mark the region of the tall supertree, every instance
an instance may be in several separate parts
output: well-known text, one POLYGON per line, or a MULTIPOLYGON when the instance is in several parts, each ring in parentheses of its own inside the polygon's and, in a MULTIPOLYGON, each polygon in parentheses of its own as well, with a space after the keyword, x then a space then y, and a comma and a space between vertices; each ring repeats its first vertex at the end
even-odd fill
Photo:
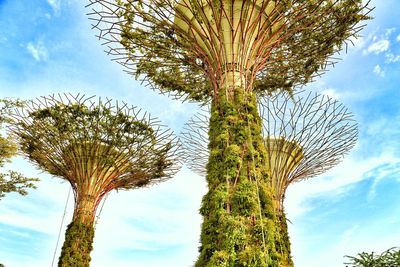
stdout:
MULTIPOLYGON (((293 183, 311 178, 321 174, 339 163, 344 155, 354 146, 357 139, 357 125, 352 115, 343 104, 326 96, 315 94, 309 94, 303 97, 291 95, 287 93, 280 93, 267 98, 262 98, 260 102, 261 117, 263 121, 263 135, 268 158, 266 162, 270 177, 269 181, 274 193, 274 208, 277 214, 277 220, 279 225, 280 239, 277 243, 278 249, 288 256, 287 261, 290 262, 290 245, 283 203, 288 186, 293 183)), ((207 146, 207 136, 209 115, 207 110, 203 110, 190 119, 181 135, 184 155, 189 168, 202 176, 206 176, 206 165, 209 152, 207 146)))
POLYGON ((13 122, 11 131, 18 140, 24 155, 40 169, 69 182, 74 192, 75 202, 73 217, 72 221, 67 228, 65 239, 58 265, 65 267, 89 266, 94 234, 94 222, 97 208, 100 202, 106 194, 115 189, 124 189, 128 190, 149 186, 163 181, 171 177, 178 169, 177 154, 178 143, 170 131, 160 126, 159 122, 136 108, 129 106, 125 103, 114 102, 108 99, 95 101, 92 97, 65 95, 42 97, 29 102, 23 109, 18 109, 12 114, 13 122))
POLYGON ((90 16, 109 53, 131 74, 147 83, 153 88, 173 96, 205 103, 211 102, 209 133, 209 158, 207 168, 208 193, 204 196, 201 209, 203 218, 200 253, 196 266, 264 266, 291 265, 280 260, 285 257, 275 250, 275 239, 276 231, 274 222, 273 193, 269 182, 265 181, 268 160, 261 132, 262 126, 257 107, 256 97, 278 90, 292 91, 294 87, 308 83, 335 61, 331 56, 344 47, 345 41, 357 36, 360 22, 367 19, 368 7, 359 0, 219 0, 89 0, 90 16))

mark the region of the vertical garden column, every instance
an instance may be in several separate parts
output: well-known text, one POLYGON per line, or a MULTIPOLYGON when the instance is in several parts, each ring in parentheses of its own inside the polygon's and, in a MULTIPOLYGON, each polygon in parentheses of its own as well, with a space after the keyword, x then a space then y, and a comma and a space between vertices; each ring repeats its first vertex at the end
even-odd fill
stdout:
POLYGON ((83 195, 77 197, 75 210, 72 222, 68 225, 65 236, 65 241, 62 248, 58 264, 59 267, 89 267, 91 259, 90 254, 93 248, 94 230, 94 219, 96 210, 95 199, 89 195, 83 195))
POLYGON ((286 216, 284 212, 281 213, 280 214, 278 210, 277 218, 278 224, 277 222, 276 226, 279 230, 279 237, 276 242, 276 244, 277 250, 281 256, 279 264, 279 266, 284 267, 294 266, 291 256, 291 247, 290 239, 288 231, 287 221, 286 216))
POLYGON ((236 86, 233 88, 219 91, 218 96, 213 99, 210 122, 209 139, 210 158, 207 167, 207 178, 209 189, 202 202, 201 213, 204 217, 202 228, 200 256, 195 266, 208 266, 212 267, 225 266, 277 266, 277 258, 280 258, 275 249, 275 237, 276 231, 274 223, 275 217, 272 201, 272 194, 267 178, 265 159, 265 149, 261 133, 261 121, 258 113, 255 95, 236 86))

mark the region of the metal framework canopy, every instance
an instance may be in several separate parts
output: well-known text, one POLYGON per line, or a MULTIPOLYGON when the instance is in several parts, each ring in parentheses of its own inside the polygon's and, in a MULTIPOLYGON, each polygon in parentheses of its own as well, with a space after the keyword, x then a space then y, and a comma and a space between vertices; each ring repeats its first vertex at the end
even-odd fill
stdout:
MULTIPOLYGON (((275 192, 279 207, 281 207, 285 192, 289 184, 316 176, 326 171, 339 163, 345 154, 355 145, 358 133, 356 121, 346 107, 337 101, 326 96, 311 93, 305 96, 293 95, 286 93, 279 93, 269 97, 261 98, 260 103, 260 114, 263 121, 263 134, 268 157, 267 163, 271 176, 271 182, 275 192)), ((181 133, 183 144, 183 151, 189 168, 201 175, 206 176, 206 168, 209 152, 207 148, 208 142, 208 111, 204 111, 194 116, 185 126, 185 130, 181 133)))
POLYGON ((358 31, 362 28, 358 23, 369 18, 367 14, 371 9, 360 0, 188 0, 89 0, 90 17, 93 21, 93 27, 98 30, 98 37, 104 41, 108 51, 118 62, 124 66, 126 71, 147 82, 155 89, 178 96, 183 96, 190 99, 203 101, 213 97, 224 84, 237 85, 261 94, 279 89, 290 89, 297 85, 305 84, 325 70, 327 66, 334 63, 333 55, 342 49, 346 41, 357 36, 358 31))
POLYGON ((292 96, 288 93, 274 94, 270 99, 264 97, 260 102, 260 111, 263 122, 263 135, 268 138, 282 138, 287 142, 291 142, 297 144, 292 146, 280 145, 286 149, 290 149, 293 153, 301 148, 303 157, 299 164, 286 176, 287 184, 316 176, 335 166, 342 160, 343 156, 351 150, 356 143, 358 135, 358 128, 353 116, 343 104, 327 96, 310 93, 304 96, 292 96))
POLYGON ((10 130, 20 143, 23 154, 44 171, 68 181, 74 189, 75 197, 75 213, 91 214, 89 221, 93 219, 93 213, 104 195, 114 189, 132 189, 146 186, 163 181, 173 176, 179 168, 177 159, 178 155, 178 141, 169 130, 162 127, 156 119, 151 118, 145 113, 134 107, 130 107, 125 103, 114 102, 110 99, 94 101, 94 97, 86 97, 82 95, 73 95, 63 95, 42 97, 27 103, 24 108, 15 110, 12 115, 14 122, 10 130))

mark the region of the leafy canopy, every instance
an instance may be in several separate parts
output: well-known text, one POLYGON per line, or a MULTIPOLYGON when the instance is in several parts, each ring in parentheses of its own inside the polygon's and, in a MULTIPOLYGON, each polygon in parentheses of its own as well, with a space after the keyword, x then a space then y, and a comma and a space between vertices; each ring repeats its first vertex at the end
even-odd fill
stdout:
POLYGON ((103 179, 102 189, 109 190, 116 188, 133 188, 164 180, 170 177, 177 169, 175 160, 176 142, 171 133, 160 126, 157 121, 140 112, 137 108, 129 107, 124 103, 114 103, 110 100, 97 102, 83 96, 69 96, 65 95, 66 103, 62 102, 63 98, 45 97, 32 101, 23 109, 14 114, 15 123, 12 131, 20 142, 23 153, 41 169, 69 181, 74 187, 83 183, 89 178, 84 175, 92 175, 99 176, 95 179, 103 179))
POLYGON ((350 267, 395 267, 400 266, 400 249, 395 247, 387 250, 380 254, 377 254, 373 252, 369 253, 365 252, 358 253, 357 256, 345 256, 350 260, 346 264, 350 267))
POLYGON ((352 38, 356 38, 361 28, 358 23, 370 18, 366 15, 371 9, 360 0, 286 0, 282 1, 264 0, 236 1, 216 0, 152 0, 148 1, 124 0, 91 0, 89 6, 94 10, 90 14, 94 27, 99 30, 99 37, 104 40, 109 49, 109 53, 121 64, 126 67, 126 71, 149 84, 162 92, 198 101, 206 101, 217 93, 225 74, 230 71, 240 72, 248 90, 263 94, 279 89, 291 91, 294 86, 306 84, 315 76, 320 74, 335 61, 332 57, 335 53, 343 49, 352 38), (231 5, 226 3, 231 3, 242 10, 233 16, 231 5))
MULTIPOLYGON (((10 170, 7 172, 0 172, 0 199, 5 196, 5 193, 16 192, 22 195, 27 195, 27 188, 36 188, 34 184, 39 179, 33 178, 28 178, 21 174, 15 171, 10 170)), ((5 137, 0 133, 0 168, 3 168, 5 164, 11 161, 11 158, 17 155, 18 148, 15 142, 11 139, 10 135, 5 137)), ((0 130, 2 130, 4 124, 11 123, 10 119, 7 115, 12 108, 17 106, 21 106, 23 103, 19 101, 14 101, 7 99, 0 99, 0 130)))

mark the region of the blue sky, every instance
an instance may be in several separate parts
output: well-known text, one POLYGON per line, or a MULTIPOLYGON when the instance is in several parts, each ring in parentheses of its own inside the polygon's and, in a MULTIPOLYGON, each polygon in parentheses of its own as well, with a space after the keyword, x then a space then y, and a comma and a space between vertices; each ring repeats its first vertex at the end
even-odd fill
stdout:
MULTIPOLYGON (((400 174, 400 101, 400 11, 397 0, 371 1, 376 8, 372 14, 374 18, 362 32, 363 37, 355 41, 356 45, 340 55, 342 60, 324 76, 313 83, 306 89, 322 92, 340 100, 354 113, 359 123, 360 137, 356 146, 340 165, 321 176, 290 186, 284 206, 288 214, 294 261, 297 267, 343 267, 344 255, 365 251, 382 251, 393 246, 400 246, 400 174)), ((125 101, 142 108, 159 118, 176 132, 180 131, 182 126, 197 109, 195 105, 172 100, 146 88, 123 72, 121 67, 108 58, 90 28, 82 0, 40 0, 22 1, 0 0, 0 97, 17 97, 26 99, 61 92, 93 94, 125 101)), ((174 179, 145 190, 113 192, 108 198, 96 229, 92 266, 188 267, 196 260, 201 218, 198 213, 202 195, 206 192, 206 184, 203 178, 184 168, 174 179)), ((68 192, 68 184, 37 170, 20 157, 7 167, 18 169, 28 175, 41 177, 39 187, 24 198, 12 193, 0 201, 0 262, 9 267, 31 266, 35 267, 50 266, 68 192)), ((62 229, 62 244, 65 227, 72 217, 72 200, 70 199, 65 222, 62 229)))

